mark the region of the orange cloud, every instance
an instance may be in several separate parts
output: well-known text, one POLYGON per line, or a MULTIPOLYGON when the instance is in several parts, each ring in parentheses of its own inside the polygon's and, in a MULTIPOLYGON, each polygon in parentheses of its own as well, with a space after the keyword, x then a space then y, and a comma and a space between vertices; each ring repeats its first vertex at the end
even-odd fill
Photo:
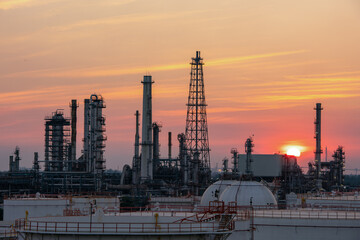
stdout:
MULTIPOLYGON (((94 77, 115 76, 135 74, 141 74, 145 72, 152 72, 169 71, 183 69, 189 69, 189 63, 181 63, 179 64, 172 64, 155 66, 145 67, 144 66, 124 69, 119 66, 113 66, 93 67, 78 69, 50 69, 31 71, 9 74, 3 77, 17 77, 26 75, 32 77, 56 77, 79 78, 94 77)), ((225 65, 234 64, 241 62, 257 60, 261 60, 267 58, 289 55, 302 53, 306 52, 303 49, 298 51, 291 51, 262 54, 245 56, 225 58, 210 60, 206 62, 207 65, 212 66, 221 66, 225 65)))
POLYGON ((25 7, 30 7, 35 6, 48 4, 54 2, 58 2, 62 0, 59 0, 19 0, 6 0, 0 2, 0 9, 3 10, 8 10, 25 7))
POLYGON ((219 66, 231 64, 235 64, 240 62, 254 60, 268 58, 282 56, 297 54, 307 52, 304 50, 296 50, 298 51, 293 51, 279 52, 263 54, 253 55, 246 56, 234 57, 220 59, 210 60, 206 62, 206 65, 209 66, 219 66))
POLYGON ((109 25, 130 23, 139 22, 146 22, 151 21, 168 19, 182 17, 188 15, 197 14, 208 11, 202 10, 200 11, 193 11, 175 12, 163 14, 153 14, 149 15, 139 14, 124 15, 119 17, 115 17, 103 18, 97 19, 85 20, 75 23, 67 25, 53 27, 53 30, 58 31, 66 31, 71 30, 76 28, 91 27, 99 25, 109 25))
POLYGON ((0 9, 5 10, 7 10, 24 6, 28 6, 35 3, 37 1, 31 0, 7 0, 9 1, 4 1, 0 2, 0 9))

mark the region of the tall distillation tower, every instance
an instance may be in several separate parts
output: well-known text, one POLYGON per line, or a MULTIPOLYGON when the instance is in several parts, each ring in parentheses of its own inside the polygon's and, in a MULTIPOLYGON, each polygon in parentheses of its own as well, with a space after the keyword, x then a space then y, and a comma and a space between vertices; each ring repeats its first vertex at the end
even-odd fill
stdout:
POLYGON ((51 117, 46 117, 45 120, 45 171, 59 171, 59 172, 63 171, 66 166, 65 162, 68 158, 67 153, 68 153, 67 149, 69 141, 70 131, 69 127, 70 125, 70 119, 64 117, 64 112, 60 108, 53 113, 51 117))
POLYGON ((102 183, 103 173, 105 169, 105 165, 104 152, 106 138, 105 133, 105 118, 103 115, 103 109, 106 107, 102 96, 100 95, 92 94, 89 99, 84 99, 84 159, 86 163, 86 171, 94 174, 95 190, 98 192, 102 190, 102 183))
POLYGON ((192 58, 190 79, 189 94, 187 108, 187 113, 185 137, 186 141, 186 150, 187 154, 190 158, 190 162, 193 170, 192 179, 194 185, 206 185, 210 179, 210 155, 207 120, 205 94, 203 72, 203 60, 200 56, 200 51, 196 51, 196 58, 192 58))
POLYGON ((142 123, 142 127, 141 160, 141 182, 143 183, 147 181, 151 181, 153 179, 153 175, 152 142, 152 84, 154 83, 151 76, 144 76, 142 83, 143 83, 143 104, 142 123))

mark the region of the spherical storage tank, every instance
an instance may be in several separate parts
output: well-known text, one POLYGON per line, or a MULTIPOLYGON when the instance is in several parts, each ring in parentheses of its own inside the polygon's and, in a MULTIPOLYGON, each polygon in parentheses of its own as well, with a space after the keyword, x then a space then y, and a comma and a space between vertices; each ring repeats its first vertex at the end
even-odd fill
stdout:
POLYGON ((218 181, 208 187, 202 196, 200 204, 202 206, 209 206, 209 202, 219 200, 220 197, 223 191, 229 186, 238 181, 232 180, 222 180, 218 181))
POLYGON ((274 196, 268 188, 262 184, 258 182, 250 181, 235 181, 232 185, 227 187, 222 193, 219 200, 224 202, 226 206, 230 202, 236 202, 238 206, 250 206, 250 199, 252 199, 252 206, 270 206, 277 205, 277 202, 274 196))

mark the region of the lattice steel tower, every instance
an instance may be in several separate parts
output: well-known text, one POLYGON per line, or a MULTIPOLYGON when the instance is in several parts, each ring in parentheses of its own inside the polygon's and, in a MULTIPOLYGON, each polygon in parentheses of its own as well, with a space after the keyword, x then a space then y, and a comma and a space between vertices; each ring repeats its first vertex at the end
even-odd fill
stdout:
POLYGON ((191 67, 190 81, 189 94, 187 108, 186 130, 185 134, 187 154, 198 170, 199 171, 198 176, 192 176, 198 184, 208 182, 210 174, 210 155, 207 120, 205 94, 203 72, 203 60, 200 56, 200 51, 196 51, 196 58, 192 58, 191 67), (200 179, 196 178, 200 176, 200 179))

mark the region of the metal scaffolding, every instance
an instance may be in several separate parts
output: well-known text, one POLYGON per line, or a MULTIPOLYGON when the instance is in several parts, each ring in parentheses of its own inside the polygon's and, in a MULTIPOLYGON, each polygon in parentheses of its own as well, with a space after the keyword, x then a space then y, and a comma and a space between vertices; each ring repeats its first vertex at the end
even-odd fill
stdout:
POLYGON ((205 95, 203 71, 203 60, 200 56, 200 51, 196 51, 196 58, 192 58, 191 67, 190 82, 187 109, 186 127, 185 134, 187 155, 189 156, 191 164, 193 184, 196 185, 206 185, 210 180, 210 155, 207 120, 205 95))
POLYGON ((46 117, 45 120, 45 171, 60 171, 67 170, 65 162, 68 160, 68 150, 70 141, 69 136, 70 138, 70 119, 64 117, 64 113, 62 109, 58 109, 53 113, 51 117, 46 117))

